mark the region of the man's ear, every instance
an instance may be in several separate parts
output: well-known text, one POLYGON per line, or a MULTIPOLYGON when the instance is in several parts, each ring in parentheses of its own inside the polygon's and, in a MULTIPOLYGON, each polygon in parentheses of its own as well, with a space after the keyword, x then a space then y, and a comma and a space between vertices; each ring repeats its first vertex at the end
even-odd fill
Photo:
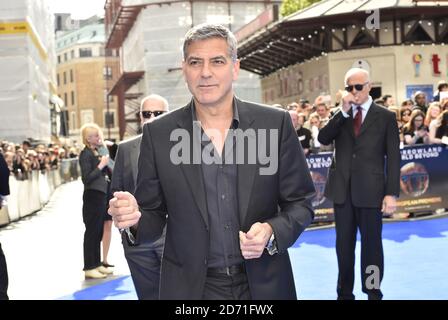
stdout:
POLYGON ((236 81, 238 78, 239 73, 240 69, 240 60, 238 59, 234 62, 233 63, 233 81, 236 81))

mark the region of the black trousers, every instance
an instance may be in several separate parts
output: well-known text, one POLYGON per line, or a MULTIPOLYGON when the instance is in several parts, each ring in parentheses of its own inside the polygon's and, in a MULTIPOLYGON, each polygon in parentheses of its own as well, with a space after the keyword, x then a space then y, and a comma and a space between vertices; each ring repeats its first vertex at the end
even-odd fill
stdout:
POLYGON ((84 190, 83 199, 83 221, 85 225, 84 241, 83 245, 84 255, 84 270, 88 270, 93 269, 101 265, 101 242, 103 234, 104 216, 104 211, 107 210, 107 194, 96 190, 84 190))
POLYGON ((234 275, 218 274, 207 274, 206 282, 204 287, 203 300, 251 300, 251 297, 246 273, 239 273, 234 275))
POLYGON ((384 272, 384 262, 382 240, 382 214, 380 208, 360 208, 353 206, 349 190, 347 198, 343 205, 334 204, 336 231, 336 248, 339 272, 338 276, 337 289, 338 299, 354 299, 353 290, 354 282, 355 251, 357 231, 359 229, 361 237, 361 269, 362 291, 367 294, 369 299, 381 299, 383 296, 378 284, 382 281, 384 272))
POLYGON ((164 247, 166 227, 160 239, 152 243, 143 243, 136 246, 130 246, 125 238, 122 240, 125 255, 131 274, 135 289, 139 300, 159 300, 159 294, 160 277, 161 261, 164 247))
POLYGON ((0 300, 7 300, 9 299, 7 294, 8 284, 8 277, 6 261, 0 242, 0 300))

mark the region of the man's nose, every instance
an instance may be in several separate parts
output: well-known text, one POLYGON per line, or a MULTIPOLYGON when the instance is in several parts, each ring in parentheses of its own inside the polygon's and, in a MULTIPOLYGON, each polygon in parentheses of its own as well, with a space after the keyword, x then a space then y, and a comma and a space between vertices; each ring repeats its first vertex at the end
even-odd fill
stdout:
POLYGON ((211 72, 210 65, 208 62, 205 62, 202 67, 201 72, 201 76, 206 78, 211 76, 211 72))

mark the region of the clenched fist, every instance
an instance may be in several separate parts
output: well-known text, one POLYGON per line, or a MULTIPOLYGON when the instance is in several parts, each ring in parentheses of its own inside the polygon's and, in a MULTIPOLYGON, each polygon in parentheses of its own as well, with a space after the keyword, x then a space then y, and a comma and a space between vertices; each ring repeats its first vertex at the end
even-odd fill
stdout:
POLYGON ((137 202, 134 196, 128 192, 115 192, 113 197, 109 202, 109 206, 108 213, 112 216, 115 226, 120 229, 124 229, 133 226, 137 224, 141 216, 138 206, 137 202))

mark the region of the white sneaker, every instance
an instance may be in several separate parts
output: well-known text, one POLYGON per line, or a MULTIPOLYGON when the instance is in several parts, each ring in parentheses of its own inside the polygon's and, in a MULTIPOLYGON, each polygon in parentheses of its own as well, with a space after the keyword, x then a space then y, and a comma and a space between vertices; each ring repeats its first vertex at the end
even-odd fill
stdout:
POLYGON ((85 270, 85 278, 88 279, 90 278, 95 279, 105 278, 106 276, 106 274, 102 273, 96 269, 85 270))
POLYGON ((111 268, 107 268, 103 266, 100 266, 95 269, 96 270, 105 275, 108 275, 113 273, 113 269, 111 268))

